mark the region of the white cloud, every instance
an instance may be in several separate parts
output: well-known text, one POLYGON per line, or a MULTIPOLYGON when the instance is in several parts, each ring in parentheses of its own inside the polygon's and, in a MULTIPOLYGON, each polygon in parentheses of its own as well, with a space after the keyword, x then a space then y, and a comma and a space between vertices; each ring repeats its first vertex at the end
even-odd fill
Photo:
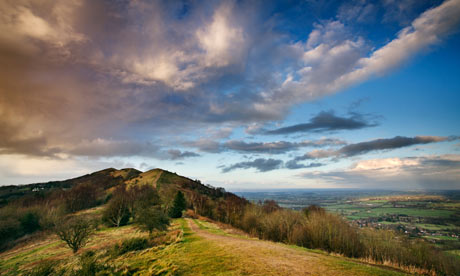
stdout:
POLYGON ((399 66, 411 57, 430 46, 437 44, 444 38, 456 30, 460 22, 460 0, 448 0, 440 5, 425 12, 415 19, 410 26, 401 30, 397 37, 382 47, 370 53, 369 57, 363 57, 370 47, 363 38, 353 36, 341 22, 333 21, 322 24, 317 24, 305 43, 295 43, 291 48, 303 62, 300 68, 296 68, 294 78, 292 73, 288 74, 278 87, 263 93, 263 102, 255 103, 253 107, 262 112, 274 112, 285 109, 296 103, 310 100, 343 90, 350 86, 364 81, 374 76, 383 74, 399 66))
POLYGON ((68 44, 74 42, 82 42, 86 40, 86 36, 75 30, 75 12, 81 5, 81 1, 77 0, 69 1, 42 1, 38 3, 22 0, 16 1, 3 1, 0 4, 0 32, 2 32, 1 38, 6 34, 10 36, 9 40, 21 41, 23 43, 27 43, 27 39, 37 39, 49 44, 61 50, 68 44), (49 12, 38 14, 34 12, 33 8, 42 5, 52 5, 48 2, 54 2, 49 12))
POLYGON ((206 54, 204 57, 204 65, 210 67, 221 67, 240 62, 244 55, 245 49, 245 42, 243 29, 235 24, 234 20, 232 20, 232 11, 233 5, 229 3, 224 3, 216 10, 210 23, 197 31, 196 34, 199 44, 206 54))
POLYGON ((454 189, 458 188, 460 176, 460 155, 448 154, 449 155, 396 158, 374 159, 359 161, 355 163, 348 169, 325 172, 320 171, 303 173, 301 176, 309 179, 313 178, 343 187, 368 188, 409 189, 413 188, 428 189, 454 189))
POLYGON ((412 56, 424 49, 432 45, 440 42, 443 37, 454 31, 460 22, 460 0, 448 0, 439 6, 425 12, 412 22, 411 26, 407 27, 400 31, 397 38, 371 54, 370 57, 360 59, 357 63, 358 68, 338 78, 331 87, 331 89, 338 89, 364 80, 376 74, 382 74, 398 66, 412 56))

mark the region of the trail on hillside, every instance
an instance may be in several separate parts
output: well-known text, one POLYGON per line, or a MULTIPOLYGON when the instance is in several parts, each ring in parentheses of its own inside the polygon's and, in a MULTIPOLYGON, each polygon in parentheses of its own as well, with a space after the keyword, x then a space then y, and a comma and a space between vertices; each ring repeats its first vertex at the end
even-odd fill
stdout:
POLYGON ((163 172, 164 171, 160 171, 157 175, 153 181, 154 187, 157 187, 157 182, 161 176, 163 172))
POLYGON ((388 271, 368 265, 346 261, 343 258, 315 253, 272 242, 249 238, 240 237, 233 235, 225 235, 212 233, 205 229, 201 229, 192 219, 187 219, 190 228, 200 237, 212 242, 223 251, 238 258, 239 262, 243 263, 249 275, 329 275, 333 276, 364 275, 402 275, 401 273, 389 270, 388 271))

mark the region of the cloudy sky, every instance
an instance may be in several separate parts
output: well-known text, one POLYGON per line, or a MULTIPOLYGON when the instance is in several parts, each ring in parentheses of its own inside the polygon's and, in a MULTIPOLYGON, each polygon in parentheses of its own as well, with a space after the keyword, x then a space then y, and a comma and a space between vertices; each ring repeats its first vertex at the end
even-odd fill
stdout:
POLYGON ((0 6, 0 185, 19 184, 70 178, 108 167, 132 167, 143 170, 159 167, 233 191, 244 189, 311 188, 460 189, 460 0, 305 1, 216 1, 2 0, 0 6))

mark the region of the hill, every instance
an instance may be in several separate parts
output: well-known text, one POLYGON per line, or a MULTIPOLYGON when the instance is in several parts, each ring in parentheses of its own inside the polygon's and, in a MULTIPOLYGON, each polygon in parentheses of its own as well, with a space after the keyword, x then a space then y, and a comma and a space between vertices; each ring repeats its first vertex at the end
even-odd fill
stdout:
POLYGON ((73 255, 62 242, 52 236, 45 236, 38 240, 17 247, 6 252, 0 253, 0 267, 5 275, 18 275, 21 271, 48 264, 53 264, 55 270, 64 269, 79 269, 81 261, 81 256, 93 251, 98 260, 94 263, 106 265, 100 270, 120 275, 303 275, 396 275, 407 275, 399 271, 393 269, 366 264, 342 257, 329 255, 323 252, 251 238, 232 228, 207 221, 195 219, 176 219, 165 235, 164 242, 152 247, 128 252, 119 256, 111 256, 110 251, 122 241, 137 238, 145 238, 147 234, 138 232, 131 226, 126 226, 115 229, 108 229, 104 228, 98 231, 87 246, 77 255, 73 255))
POLYGON ((253 203, 226 191, 161 169, 155 169, 143 172, 133 169, 118 170, 110 168, 73 179, 17 186, 4 187, 0 189, 4 206, 0 208, 0 267, 0 274, 13 275, 28 273, 35 270, 35 275, 47 275, 64 271, 64 275, 98 275, 348 275, 402 275, 402 271, 438 275, 457 275, 460 270, 458 260, 442 254, 437 248, 420 240, 408 240, 394 232, 356 228, 337 215, 330 213, 319 207, 313 206, 297 211, 282 208, 273 201, 253 203), (92 225, 95 230, 86 246, 75 249, 76 255, 54 233, 59 226, 81 218, 92 225), (167 216, 176 217, 169 211, 174 210, 179 193, 186 208, 186 219, 171 219, 171 226, 166 231, 167 216))

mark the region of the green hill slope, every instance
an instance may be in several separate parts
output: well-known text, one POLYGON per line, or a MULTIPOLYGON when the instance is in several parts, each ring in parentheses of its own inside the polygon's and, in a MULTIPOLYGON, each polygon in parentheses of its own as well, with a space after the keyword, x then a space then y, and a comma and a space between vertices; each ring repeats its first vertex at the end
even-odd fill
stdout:
MULTIPOLYGON (((216 224, 200 220, 184 219, 179 219, 174 221, 162 241, 155 246, 114 256, 110 254, 115 245, 126 239, 147 237, 147 234, 138 231, 132 226, 127 226, 116 228, 100 228, 89 243, 78 255, 73 255, 67 247, 53 235, 45 235, 33 241, 21 245, 0 254, 0 270, 3 275, 21 275, 25 272, 51 262, 56 270, 64 269, 68 271, 81 269, 79 259, 90 251, 95 254, 101 275, 265 275, 402 275, 406 274, 391 269, 373 266, 342 257, 328 255, 320 251, 309 250, 293 246, 250 238, 230 227, 221 228, 216 224)), ((99 209, 95 208, 91 212, 97 213, 99 209)))

